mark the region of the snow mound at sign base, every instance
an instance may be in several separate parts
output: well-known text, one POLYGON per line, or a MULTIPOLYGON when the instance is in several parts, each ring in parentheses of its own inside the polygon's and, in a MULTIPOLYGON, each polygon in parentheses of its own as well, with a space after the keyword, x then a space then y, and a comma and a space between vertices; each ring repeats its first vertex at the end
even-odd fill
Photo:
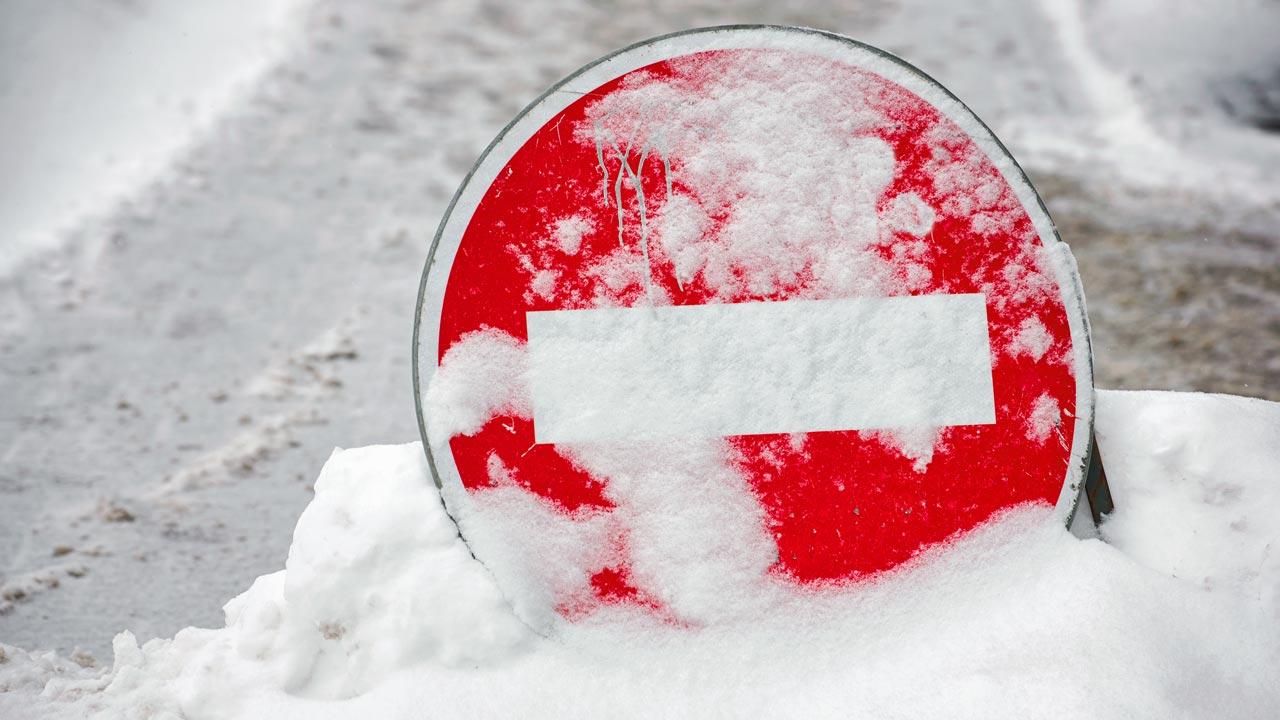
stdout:
POLYGON ((1225 396, 1104 392, 1099 395, 1098 430, 1119 509, 1102 530, 1109 543, 1077 540, 1060 527, 1047 509, 1018 508, 899 573, 834 594, 806 599, 734 624, 694 630, 630 613, 599 613, 584 624, 539 637, 517 622, 502 594, 457 537, 432 484, 419 444, 336 451, 316 484, 316 498, 300 518, 285 571, 264 577, 226 606, 227 626, 217 630, 192 629, 139 647, 128 632, 115 639, 115 667, 101 675, 8 647, 0 669, 0 715, 226 718, 466 717, 928 717, 1257 718, 1280 716, 1280 441, 1280 405, 1225 396))

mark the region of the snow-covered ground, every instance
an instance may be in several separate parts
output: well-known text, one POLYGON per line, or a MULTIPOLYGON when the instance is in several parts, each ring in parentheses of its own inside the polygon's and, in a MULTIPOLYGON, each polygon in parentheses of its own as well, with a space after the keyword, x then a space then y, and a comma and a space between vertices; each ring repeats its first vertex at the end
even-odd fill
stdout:
MULTIPOLYGON (((659 33, 731 21, 799 24, 837 31, 895 51, 942 81, 989 123, 1031 173, 1081 265, 1102 386, 1211 390, 1280 399, 1280 79, 1280 5, 1262 0, 1214 4, 1135 0, 947 3, 871 1, 840 8, 768 2, 630 4, 461 2, 356 4, 282 1, 265 3, 45 3, 19 1, 0 8, 0 301, 0 637, 7 651, 54 649, 87 665, 108 663, 110 638, 126 628, 140 641, 222 623, 221 604, 282 563, 296 519, 313 495, 312 481, 331 447, 415 440, 414 405, 409 383, 409 339, 419 271, 446 200, 490 138, 546 85, 605 52, 659 33)), ((1079 544, 1030 517, 1013 518, 991 535, 1019 540, 979 577, 1008 594, 1090 612, 1077 624, 1049 613, 1041 640, 1077 650, 1036 665, 1043 688, 1099 656, 1139 661, 1138 693, 1181 686, 1184 672, 1221 680, 1178 688, 1187 702, 1150 716, 1200 716, 1200 704, 1276 670, 1276 565, 1274 411, 1252 401, 1111 395, 1099 410, 1099 425, 1119 439, 1113 483, 1120 509, 1099 543, 1079 544), (1061 580, 1066 596, 1013 577, 1033 564, 1061 580), (1151 433, 1125 439, 1150 417, 1194 435, 1180 440, 1151 433), (1159 665, 1180 641, 1201 653, 1201 665, 1159 665), (1157 640, 1162 616, 1193 620, 1157 640), (1237 458, 1271 452, 1243 470, 1237 458)), ((279 631, 248 618, 250 641, 228 629, 119 657, 114 693, 125 693, 133 665, 141 693, 200 652, 233 668, 220 681, 184 676, 192 692, 226 693, 296 711, 276 674, 234 686, 255 668, 228 659, 232 640, 269 643, 309 616, 307 609, 284 612, 279 631)), ((937 615, 926 592, 916 609, 956 646, 938 657, 941 681, 917 698, 919 713, 1018 687, 1003 670, 1025 664, 1012 647, 1033 637, 1008 628, 1005 651, 958 611, 937 615), (946 673, 944 663, 980 660, 971 674, 946 673)), ((534 644, 517 658, 505 645, 486 659, 503 658, 515 701, 552 667, 581 680, 587 657, 534 644)), ((887 664, 887 675, 835 678, 874 687, 925 647, 854 624, 839 627, 869 637, 862 659, 887 664)), ((404 649, 380 668, 422 661, 439 683, 451 648, 488 647, 432 625, 422 629, 442 650, 404 649)), ((408 687, 440 688, 407 671, 366 697, 422 707, 408 687)), ((0 667, 23 692, 0 699, 31 711, 22 699, 47 672, 21 658, 0 667)), ((1244 687, 1237 706, 1241 717, 1276 715, 1275 696, 1244 687)), ((956 550, 955 566, 974 565, 1006 545, 980 539, 956 550)), ((269 615, 276 581, 263 581, 240 607, 269 615)), ((695 673, 662 690, 660 678, 645 681, 650 703, 706 678, 695 673)), ((399 538, 456 555, 437 527, 433 538, 399 538)), ((679 650, 714 665, 719 649, 690 645, 679 650)), ((844 708, 889 709, 876 691, 844 708)), ((155 703, 203 701, 180 690, 155 703)), ((606 680, 621 689, 629 671, 621 665, 606 680)), ((1089 665, 1099 679, 1124 665, 1089 665)), ((788 689, 808 687, 797 668, 788 689)), ((951 592, 982 587, 968 578, 951 592)))
POLYGON ((0 7, 0 138, 6 169, 0 176, 0 226, 6 234, 0 252, 0 274, 9 275, 27 257, 58 241, 60 235, 113 212, 121 201, 167 171, 175 158, 244 93, 251 92, 255 80, 296 37, 291 0, 183 3, 141 2, 88 2, 46 3, 35 0, 15 0, 0 7))

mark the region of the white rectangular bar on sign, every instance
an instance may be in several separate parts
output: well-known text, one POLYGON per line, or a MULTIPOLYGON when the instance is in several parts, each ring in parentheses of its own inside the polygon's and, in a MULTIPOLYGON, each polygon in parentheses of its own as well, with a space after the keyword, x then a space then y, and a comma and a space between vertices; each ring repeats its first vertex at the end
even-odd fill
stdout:
POLYGON ((996 422, 985 301, 981 293, 880 298, 530 312, 526 314, 535 438, 537 443, 570 443, 672 437, 718 437, 738 435, 984 424, 996 422))

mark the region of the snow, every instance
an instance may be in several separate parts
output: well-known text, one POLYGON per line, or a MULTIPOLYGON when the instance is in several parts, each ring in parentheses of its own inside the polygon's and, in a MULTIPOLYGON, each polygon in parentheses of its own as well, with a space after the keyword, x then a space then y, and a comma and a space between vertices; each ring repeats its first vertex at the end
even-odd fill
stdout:
POLYGON ((68 231, 111 209, 161 175, 208 126, 223 116, 293 42, 299 2, 292 0, 203 1, 178 5, 151 0, 125 3, 45 3, 38 0, 14 0, 0 10, 0 150, 7 167, 0 175, 0 232, 6 241, 0 251, 0 275, 11 273, 21 262, 58 244, 68 231))
MULTIPOLYGON (((0 669, 0 708, 35 708, 56 717, 92 712, 108 717, 417 717, 428 707, 467 717, 670 716, 901 717, 1027 717, 1051 708, 1055 716, 1107 718, 1260 718, 1280 712, 1280 688, 1273 680, 1280 658, 1279 564, 1268 557, 1268 544, 1280 541, 1275 467, 1280 466, 1280 404, 1227 396, 1103 391, 1099 395, 1098 431, 1119 511, 1102 526, 1106 542, 1073 538, 1047 508, 1018 508, 876 582, 789 596, 698 628, 620 607, 578 624, 557 623, 536 633, 521 622, 484 568, 473 559, 440 505, 420 444, 335 451, 316 482, 316 497, 300 518, 284 571, 264 576, 226 605, 225 628, 189 630, 139 646, 129 632, 116 637, 114 665, 105 672, 7 647, 0 669)), ((702 600, 710 608, 726 602, 714 592, 702 600)))
POLYGON ((1275 518, 1280 517, 1280 430, 1280 419, 1274 403, 1232 396, 1118 392, 1106 394, 1107 402, 1099 407, 1099 440, 1108 472, 1129 481, 1112 484, 1113 497, 1118 510, 1103 528, 1103 538, 1143 565, 1210 590, 1222 588, 1256 600, 1280 618, 1280 538, 1274 533, 1275 518), (1177 533, 1156 533, 1154 528, 1179 528, 1177 533))
MULTIPOLYGON (((138 652, 125 635, 111 693, 67 707, 74 688, 33 699, 51 677, 81 681, 94 657, 110 658, 109 637, 127 627, 142 646, 188 625, 219 625, 218 604, 279 567, 318 466, 334 443, 362 444, 415 437, 404 348, 421 261, 451 193, 483 147, 528 98, 576 66, 643 37, 694 26, 754 20, 836 29, 899 53, 945 83, 996 131, 1034 178, 1086 272, 1100 376, 1111 385, 1217 389, 1275 396, 1274 279, 1277 147, 1259 91, 1274 63, 1275 7, 1264 0, 1167 6, 1132 0, 1075 3, 1085 31, 1064 34, 1046 5, 1012 0, 942 3, 913 0, 824 7, 742 2, 713 7, 667 1, 605 8, 574 2, 343 5, 317 0, 313 8, 273 20, 285 5, 269 2, 221 15, 225 3, 182 4, 182 11, 155 3, 5 3, 0 13, 0 136, 7 169, 0 177, 0 438, 0 591, 24 590, 0 616, 0 688, 0 716, 82 715, 93 702, 132 716, 175 707, 180 693, 195 717, 207 715, 414 714, 451 701, 480 715, 523 703, 551 712, 581 698, 568 684, 625 690, 634 669, 601 653, 564 661, 565 679, 419 666, 390 673, 352 705, 311 704, 263 682, 260 665, 229 660, 223 682, 211 682, 192 658, 209 636, 193 631, 138 652), (1083 88, 1082 72, 1099 68, 1120 80, 1170 157, 1141 156, 1122 134, 1099 143, 1107 118, 1083 88), (31 168, 24 158, 80 158, 70 174, 31 168), (348 341, 353 355, 317 356, 308 349, 333 336, 348 341), (80 100, 38 91, 54 82, 77 86, 80 100), (485 701, 486 682, 510 680, 510 695, 485 701), (143 78, 158 78, 174 91, 159 109, 145 105, 163 91, 143 78), (138 45, 164 51, 136 61, 138 45)), ((832 699, 832 685, 856 686, 849 714, 960 716, 1001 692, 1011 708, 1043 715, 1037 701, 1107 716, 1272 716, 1275 656, 1257 652, 1275 630, 1233 634, 1275 581, 1273 505, 1203 504, 1199 478, 1252 467, 1244 498, 1266 498, 1276 459, 1235 452, 1184 484, 1164 483, 1162 471, 1127 481, 1143 493, 1125 499, 1106 529, 1112 547, 1085 545, 1115 564, 1060 600, 1033 582, 955 587, 993 602, 933 609, 954 621, 966 611, 999 619, 1022 595, 1101 629, 1074 640, 1060 624, 1062 655, 1035 654, 1015 629, 961 626, 950 638, 971 644, 971 655, 946 655, 861 626, 859 637, 833 639, 868 664, 816 687, 794 673, 752 675, 751 703, 771 686, 791 699, 756 707, 799 713, 832 699), (1132 557, 1159 573, 1184 573, 1159 600, 1144 595, 1132 557), (896 683, 913 662, 940 680, 927 686, 896 683), (1150 616, 1132 617, 1125 592, 1144 599, 1150 616), (1220 643, 1195 628, 1201 622, 1226 629, 1220 643), (1144 499, 1165 508, 1142 519, 1144 499), (1208 618, 1179 612, 1218 606, 1208 618), (1097 687, 1099 709, 1082 694, 1097 687)), ((682 674, 656 649, 637 673, 655 678, 634 700, 637 714, 663 702, 711 716, 735 700, 693 692, 706 675, 682 674)), ((1173 395, 1164 410, 1176 427, 1184 400, 1242 433, 1245 402, 1173 395)), ((1067 538, 1050 571, 1087 560, 1067 538)), ((904 605, 893 616, 935 631, 941 623, 904 605)), ((851 660, 826 644, 803 667, 851 660)), ((1052 542, 1031 532, 1027 542, 1050 556, 1052 542)), ((747 661, 718 655, 728 673, 747 661)), ((1100 417, 1120 402, 1103 394, 1100 417)))
POLYGON ((992 127, 1023 165, 1033 172, 1065 172, 1082 177, 1113 204, 1195 221, 1224 220, 1220 214, 1181 207, 1168 199, 1190 193, 1216 207, 1254 207, 1261 223, 1275 212, 1280 148, 1264 119, 1276 117, 1275 70, 1280 60, 1274 38, 1280 30, 1280 9, 1266 0, 1239 0, 1211 5, 1188 0, 1157 2, 1150 0, 1041 0, 1034 2, 988 0, 960 3, 907 0, 887 21, 859 37, 897 53, 944 83, 992 127))
POLYGON ((473 434, 494 416, 506 413, 528 418, 532 412, 526 375, 528 362, 526 348, 518 340, 500 331, 489 329, 468 334, 455 343, 441 363, 437 378, 426 388, 423 400, 424 412, 429 419, 427 425, 432 446, 440 445, 457 434, 473 434))
POLYGON ((1037 318, 1032 317, 1026 319, 1020 324, 1009 347, 1010 352, 1014 357, 1025 355, 1036 361, 1041 360, 1052 345, 1053 339, 1042 322, 1037 318))
MULTIPOLYGON (((1106 151, 1132 157, 1134 173, 1147 174, 1149 182, 1169 182, 1201 185, 1210 179, 1223 184, 1220 190, 1267 202, 1276 200, 1275 177, 1263 169, 1280 160, 1280 149, 1275 142, 1258 142, 1258 136, 1277 120, 1276 73, 1280 65, 1280 51, 1274 39, 1280 31, 1280 7, 1263 0, 1236 0, 1216 8, 1186 0, 1167 3, 1108 1, 1078 11, 1094 45, 1092 75, 1123 87, 1111 89, 1095 88, 1091 94, 1095 105, 1107 102, 1106 98, 1122 98, 1127 107, 1120 127, 1111 132, 1110 117, 1101 126, 1106 151)), ((1107 117, 1106 107, 1098 107, 1098 117, 1107 117)), ((1089 44, 1082 39, 1074 43, 1085 49, 1089 44)))
MULTIPOLYGON (((631 569, 686 623, 720 617, 730 597, 750 604, 773 589, 761 587, 777 552, 766 529, 762 511, 743 476, 733 468, 724 442, 703 436, 647 442, 580 443, 566 447, 575 466, 609 481, 605 495, 617 506, 607 513, 586 509, 564 514, 551 502, 525 491, 509 478, 500 459, 491 454, 488 467, 489 487, 470 493, 453 477, 443 476, 443 496, 474 551, 504 580, 517 614, 532 626, 544 628, 554 621, 556 611, 590 597, 590 578, 601 570, 618 565, 625 544, 632 548, 631 569)), ((472 433, 499 414, 532 417, 524 345, 496 330, 470 334, 450 348, 427 390, 423 410, 435 457, 444 457, 451 437, 472 433)))
POLYGON ((636 80, 594 104, 578 133, 582 141, 593 143, 602 157, 606 185, 613 177, 621 251, 625 251, 624 229, 638 223, 641 232, 635 242, 645 249, 650 229, 681 270, 683 283, 700 273, 723 302, 745 294, 768 295, 801 283, 798 275, 809 267, 817 277, 809 291, 817 296, 883 295, 888 273, 868 247, 879 239, 876 202, 894 175, 893 149, 879 137, 862 137, 884 121, 868 102, 869 89, 855 88, 836 95, 825 78, 839 75, 838 65, 830 61, 798 61, 794 55, 762 53, 752 58, 692 58, 674 63, 674 79, 636 80), (670 177, 666 197, 646 199, 638 180, 649 157, 656 163, 678 158, 681 189, 671 190, 670 177), (691 233, 709 221, 707 215, 731 210, 729 219, 713 233, 691 233), (623 199, 624 179, 636 188, 639 200, 632 219, 623 199), (662 209, 667 197, 676 199, 678 211, 669 232, 662 209), (628 168, 639 157, 634 173, 628 168))
POLYGON ((1054 430, 1060 426, 1062 415, 1061 409, 1057 401, 1047 394, 1043 394, 1034 401, 1028 420, 1027 436, 1042 443, 1047 441, 1054 430))
POLYGON ((555 224, 555 238, 561 250, 568 255, 576 255, 581 247, 582 240, 584 235, 594 230, 589 220, 575 215, 558 220, 555 224))

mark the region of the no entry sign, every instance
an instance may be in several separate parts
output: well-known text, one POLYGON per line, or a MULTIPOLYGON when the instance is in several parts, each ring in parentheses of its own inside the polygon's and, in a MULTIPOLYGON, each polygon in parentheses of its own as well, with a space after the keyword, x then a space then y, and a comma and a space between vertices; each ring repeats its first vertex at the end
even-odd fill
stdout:
POLYGON ((414 367, 424 439, 446 503, 468 543, 531 623, 580 618, 606 608, 633 607, 681 622, 712 623, 792 592, 851 582, 887 570, 1015 505, 1050 504, 1069 520, 1083 475, 1091 423, 1092 383, 1086 319, 1074 263, 1022 171, 985 126, 937 83, 894 57, 839 36, 792 28, 734 27, 688 32, 638 44, 584 68, 537 99, 494 141, 461 187, 440 228, 422 281, 414 367))

